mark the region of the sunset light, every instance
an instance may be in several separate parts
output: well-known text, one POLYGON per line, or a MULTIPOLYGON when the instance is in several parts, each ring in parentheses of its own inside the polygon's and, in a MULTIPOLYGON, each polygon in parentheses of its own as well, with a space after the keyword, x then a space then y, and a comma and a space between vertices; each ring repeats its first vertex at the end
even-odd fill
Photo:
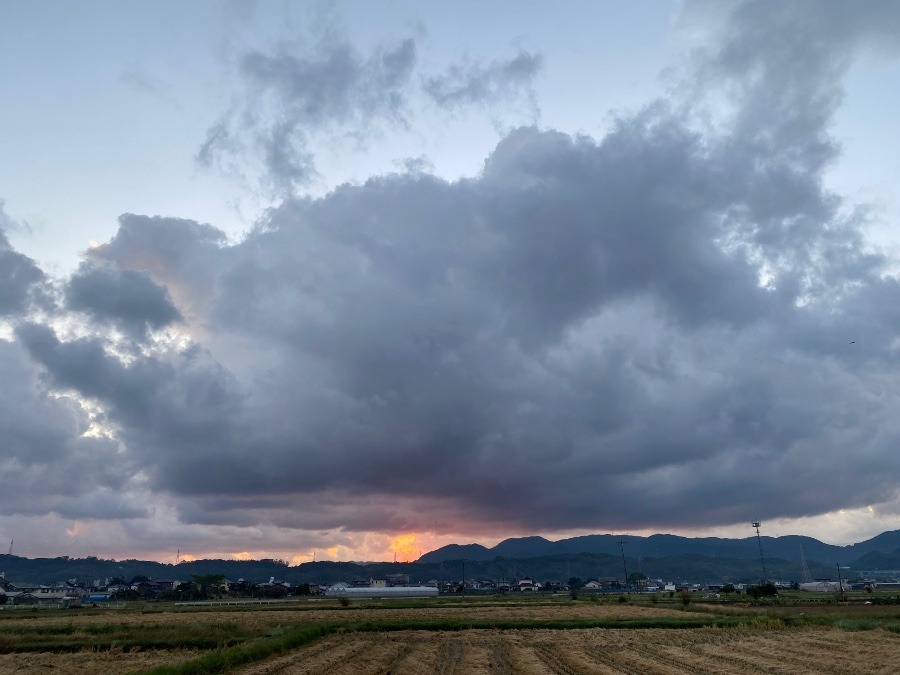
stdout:
POLYGON ((396 555, 397 562, 408 562, 416 559, 420 556, 420 551, 418 539, 416 533, 407 533, 398 535, 392 538, 389 549, 396 555))

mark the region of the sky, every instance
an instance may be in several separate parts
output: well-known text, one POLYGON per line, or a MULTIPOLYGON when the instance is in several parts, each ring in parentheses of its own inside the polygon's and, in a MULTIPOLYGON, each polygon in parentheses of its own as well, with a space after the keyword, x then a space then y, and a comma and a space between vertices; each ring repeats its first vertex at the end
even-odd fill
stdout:
POLYGON ((288 560, 410 560, 447 542, 494 544, 511 536, 606 533, 750 536, 754 519, 770 535, 804 534, 843 545, 900 527, 900 377, 900 205, 893 189, 900 177, 895 121, 900 113, 900 4, 880 2, 400 2, 0 2, 0 541, 19 555, 173 559, 270 557, 288 560))

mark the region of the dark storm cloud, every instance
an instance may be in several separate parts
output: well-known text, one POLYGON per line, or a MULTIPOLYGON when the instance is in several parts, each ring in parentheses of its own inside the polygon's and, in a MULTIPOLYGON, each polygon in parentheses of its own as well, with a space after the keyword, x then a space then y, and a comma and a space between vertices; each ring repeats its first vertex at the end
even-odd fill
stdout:
POLYGON ((102 513, 94 509, 94 517, 117 518, 144 514, 143 510, 127 503, 127 499, 118 493, 128 481, 127 469, 117 455, 117 444, 108 439, 84 436, 90 423, 82 410, 71 399, 50 397, 39 382, 37 371, 20 345, 0 340, 0 435, 3 440, 0 446, 0 514, 44 514, 52 511, 70 517, 80 517, 90 512, 90 504, 105 503, 102 513))
MULTIPOLYGON (((235 369, 251 354, 258 367, 243 399, 232 398, 227 412, 192 401, 190 414, 210 420, 203 434, 192 437, 155 421, 176 413, 158 393, 141 400, 127 426, 159 488, 179 493, 183 517, 204 522, 249 524, 260 520, 298 527, 373 527, 372 515, 385 526, 430 526, 439 512, 477 521, 546 527, 721 523, 747 515, 796 515, 889 497, 897 475, 844 472, 832 491, 819 490, 848 444, 874 469, 898 438, 888 396, 872 398, 869 378, 889 361, 898 318, 876 308, 897 295, 896 284, 873 273, 876 257, 863 269, 864 285, 840 298, 806 298, 809 289, 761 287, 757 263, 723 246, 737 213, 753 213, 759 193, 719 190, 720 184, 752 184, 758 170, 751 162, 726 162, 663 106, 621 122, 602 142, 522 128, 505 139, 488 160, 480 179, 449 183, 427 176, 395 176, 340 188, 324 199, 288 201, 261 228, 233 247, 208 247, 209 234, 181 223, 181 249, 203 253, 169 263, 151 245, 157 221, 135 216, 100 254, 123 265, 119 241, 145 240, 143 261, 172 284, 216 289, 205 306, 212 350, 235 369), (864 361, 848 350, 846 318, 852 311, 856 329, 871 337, 864 361), (380 501, 380 508, 314 508, 330 501, 353 505, 363 498, 380 501), (392 500, 412 500, 418 519, 391 507, 392 500), (179 448, 181 464, 159 462, 165 448, 179 448), (808 478, 810 490, 795 490, 798 471, 808 478)), ((828 256, 842 256, 857 240, 836 238, 828 222, 812 243, 828 256)), ((115 381, 106 400, 112 407, 122 390, 149 391, 146 384, 115 381)), ((836 220, 837 206, 820 190, 822 214, 836 220)), ((152 379, 176 386, 182 371, 177 369, 152 379)), ((67 371, 43 355, 51 374, 67 371)), ((67 363, 91 361, 73 349, 67 363)))
POLYGON ((516 98, 524 94, 533 96, 531 89, 532 82, 542 66, 542 58, 540 54, 522 51, 511 59, 504 61, 495 61, 487 65, 476 64, 452 66, 445 73, 427 78, 423 85, 426 93, 440 106, 448 109, 475 104, 494 103, 516 98))
POLYGON ((97 321, 110 321, 135 338, 145 337, 149 330, 157 330, 182 319, 181 315, 172 303, 165 288, 156 284, 145 273, 83 263, 69 280, 65 292, 65 300, 69 309, 86 313, 97 321))
MULTIPOLYGON (((843 20, 844 5, 805 5, 728 5, 695 72, 706 101, 659 101, 617 120, 601 140, 524 127, 505 136, 486 160, 480 176, 451 183, 421 172, 373 178, 361 186, 343 185, 320 199, 286 199, 239 242, 230 245, 217 229, 188 220, 125 215, 113 240, 87 253, 92 264, 139 272, 152 308, 177 307, 189 345, 118 356, 101 334, 76 339, 37 323, 21 324, 15 335, 55 390, 72 390, 99 404, 125 450, 112 466, 147 476, 147 488, 171 496, 184 521, 222 525, 401 530, 622 528, 729 524, 755 517, 802 516, 893 499, 900 474, 893 456, 900 438, 896 355, 900 321, 900 283, 888 273, 896 261, 868 250, 860 230, 869 216, 823 188, 823 172, 839 150, 828 133, 844 72, 863 50, 889 48, 885 36, 900 9, 843 20)), ((383 119, 400 113, 392 97, 410 77, 403 68, 384 65, 389 50, 369 59, 326 51, 314 60, 260 54, 243 67, 285 110, 285 119, 353 120, 358 102, 367 99, 383 119), (301 85, 326 72, 346 73, 315 102, 301 85), (398 73, 368 99, 373 73, 398 73)), ((99 279, 121 289, 104 297, 128 297, 124 272, 99 279)))
POLYGON ((45 275, 32 259, 14 250, 10 244, 5 232, 13 227, 13 222, 5 212, 3 208, 3 202, 0 200, 0 316, 18 314, 24 312, 28 307, 33 294, 37 289, 37 285, 45 279, 45 275))
POLYGON ((123 427, 121 432, 124 440, 139 441, 142 434, 168 434, 177 446, 145 448, 161 459, 179 460, 192 467, 195 458, 203 462, 209 460, 205 454, 228 433, 229 418, 238 424, 240 395, 232 378, 214 363, 210 363, 205 353, 197 347, 159 357, 146 357, 129 364, 108 353, 100 338, 83 338, 66 342, 60 341, 52 328, 27 322, 16 329, 17 337, 33 359, 44 367, 55 388, 74 390, 103 404, 110 419, 123 427), (188 447, 196 448, 193 453, 183 454, 188 447))

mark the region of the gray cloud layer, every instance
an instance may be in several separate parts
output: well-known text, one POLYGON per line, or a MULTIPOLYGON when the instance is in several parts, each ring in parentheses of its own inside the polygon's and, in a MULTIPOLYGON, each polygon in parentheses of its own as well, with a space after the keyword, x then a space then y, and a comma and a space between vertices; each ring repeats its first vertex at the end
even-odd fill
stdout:
MULTIPOLYGON (((696 106, 659 102, 624 118, 601 141, 530 128, 518 129, 500 141, 477 178, 450 183, 425 174, 393 175, 339 188, 321 199, 287 199, 239 243, 230 246, 215 228, 186 220, 125 215, 114 238, 91 252, 66 289, 67 308, 128 327, 131 340, 142 340, 182 317, 190 346, 164 343, 120 357, 100 330, 75 340, 38 321, 19 324, 12 364, 21 369, 23 348, 51 385, 99 403, 124 448, 104 485, 114 486, 118 471, 145 476, 150 490, 172 495, 184 522, 348 529, 556 529, 729 524, 753 517, 799 516, 893 499, 900 474, 892 457, 900 437, 896 412, 900 283, 887 273, 894 261, 866 249, 860 230, 867 216, 822 187, 823 172, 838 150, 827 132, 846 70, 864 49, 886 49, 900 12, 882 4, 877 15, 843 20, 844 5, 749 5, 734 5, 696 71, 705 91, 729 92, 731 105, 717 130, 700 130, 696 106)), ((370 60, 332 56, 314 63, 261 55, 244 62, 254 78, 279 91, 287 115, 305 123, 342 118, 361 96, 382 116, 401 114, 396 87, 406 81, 414 49, 402 46, 370 60), (303 86, 340 62, 346 75, 321 102, 303 86)), ((21 446, 63 447, 23 432, 21 446)), ((451 81, 442 92, 466 90, 451 81)))

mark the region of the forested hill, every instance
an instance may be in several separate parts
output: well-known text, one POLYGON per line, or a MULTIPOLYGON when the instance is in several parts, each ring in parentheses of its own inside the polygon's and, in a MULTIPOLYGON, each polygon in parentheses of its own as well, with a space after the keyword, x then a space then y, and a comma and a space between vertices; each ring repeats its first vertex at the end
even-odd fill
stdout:
MULTIPOLYGON (((56 558, 32 559, 0 554, 0 568, 11 583, 51 583, 70 580, 90 584, 118 578, 128 583, 137 577, 190 580, 193 575, 222 574, 231 582, 241 579, 258 583, 274 578, 296 585, 304 583, 326 583, 383 578, 390 574, 408 574, 412 583, 426 583, 432 580, 451 581, 463 579, 508 580, 529 576, 539 581, 565 581, 572 577, 587 579, 622 578, 623 562, 620 554, 579 553, 524 558, 514 557, 497 557, 485 561, 458 560, 435 563, 398 563, 318 562, 289 566, 282 561, 201 560, 173 565, 151 561, 56 558)), ((760 578, 760 558, 748 559, 683 554, 650 558, 625 557, 629 572, 640 572, 655 580, 702 582, 750 581, 760 578)), ((787 581, 802 580, 802 570, 798 562, 770 557, 766 557, 766 571, 771 578, 787 581)), ((809 561, 810 571, 815 578, 833 577, 836 571, 833 565, 809 561)), ((900 550, 890 554, 875 554, 882 570, 889 563, 895 569, 900 568, 900 550)), ((868 564, 874 558, 866 556, 844 573, 852 577, 855 569, 874 569, 868 564)))
MULTIPOLYGON (((631 557, 646 559, 695 555, 714 558, 721 557, 748 560, 759 560, 759 547, 755 536, 739 539, 717 538, 690 538, 667 534, 658 534, 647 537, 624 535, 589 535, 553 541, 540 537, 527 537, 506 539, 490 549, 477 544, 446 546, 423 555, 418 562, 429 563, 460 559, 473 560, 491 560, 497 557, 532 558, 564 554, 591 553, 611 555, 621 555, 620 541, 624 541, 625 554, 631 557)), ((792 535, 781 537, 761 537, 764 556, 799 562, 803 551, 807 560, 829 565, 847 565, 870 553, 893 555, 900 547, 900 530, 883 533, 869 540, 846 546, 829 545, 811 537, 792 535)))

